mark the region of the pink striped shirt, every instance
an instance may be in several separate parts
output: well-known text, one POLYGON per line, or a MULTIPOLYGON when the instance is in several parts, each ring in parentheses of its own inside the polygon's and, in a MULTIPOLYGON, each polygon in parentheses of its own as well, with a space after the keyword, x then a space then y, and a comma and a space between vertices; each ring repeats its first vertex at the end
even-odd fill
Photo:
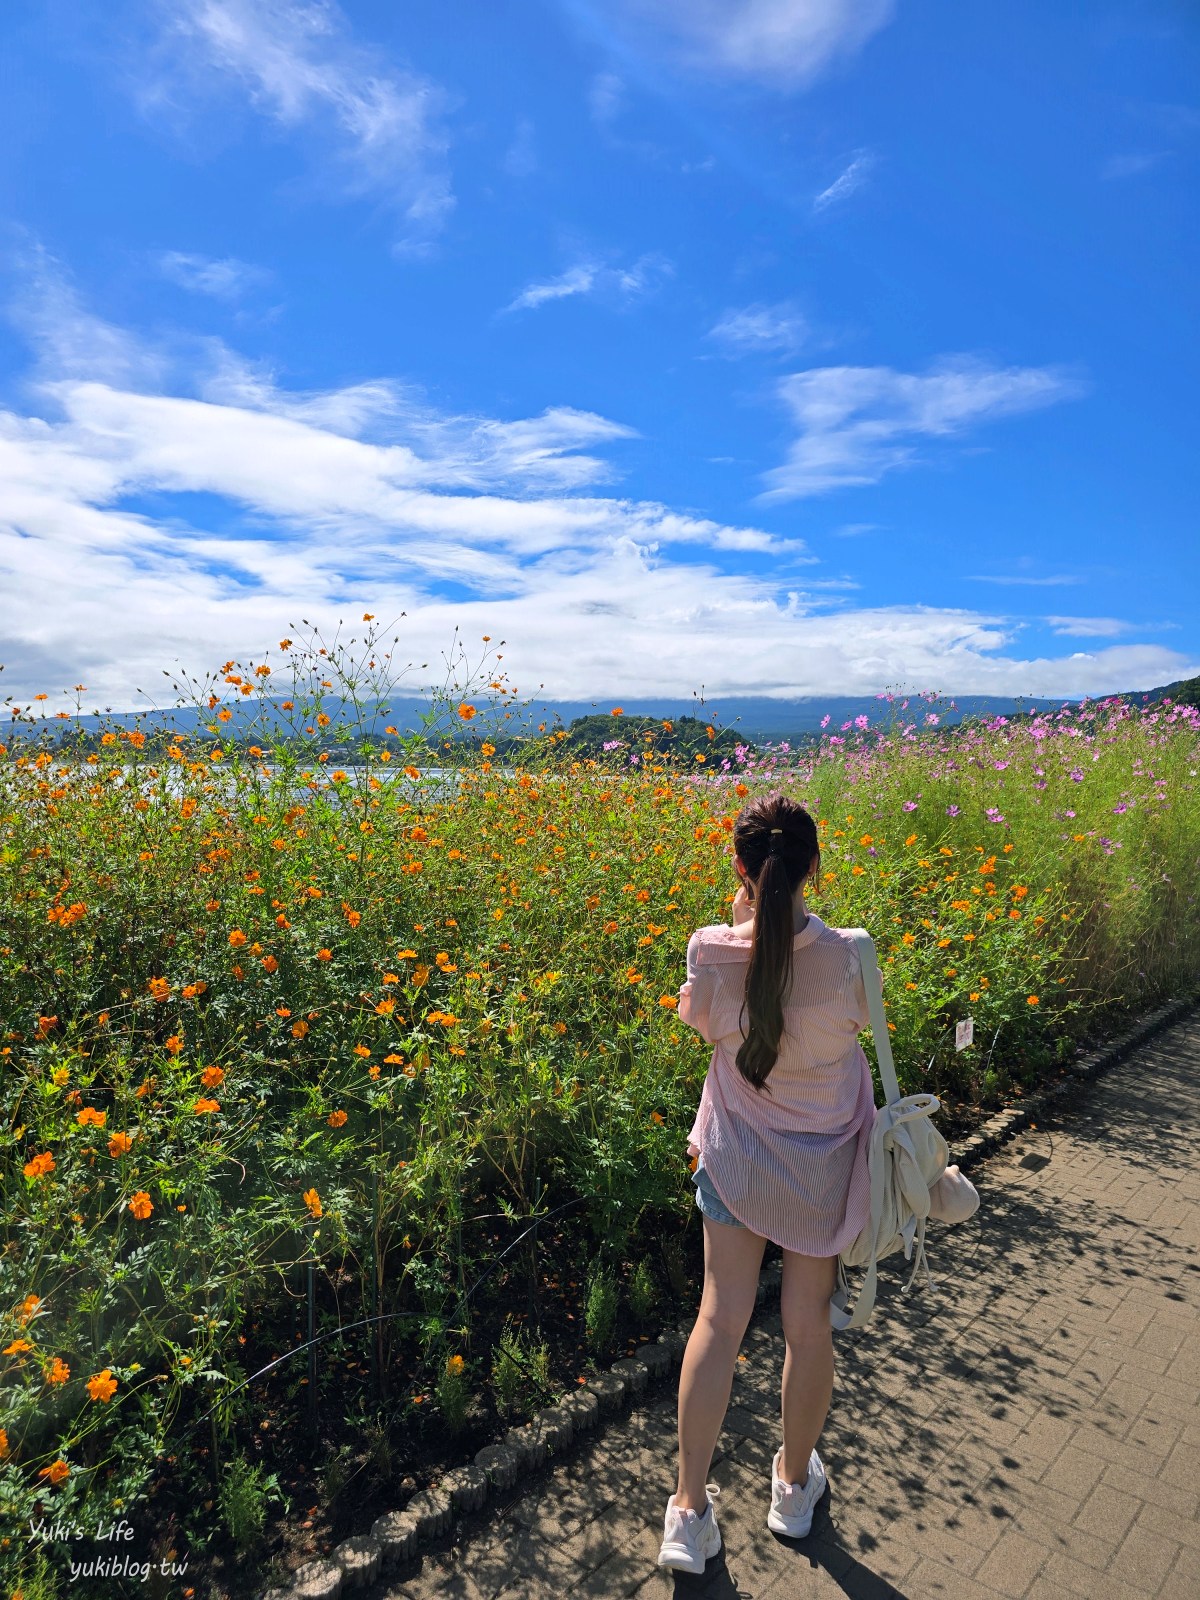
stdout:
POLYGON ((689 1154, 698 1150, 717 1193, 735 1219, 786 1249, 810 1256, 836 1256, 852 1242, 870 1217, 868 1152, 875 1099, 869 1065, 857 1035, 868 1023, 866 996, 857 952, 849 938, 810 913, 805 927, 794 938, 792 980, 783 997, 784 1025, 778 1057, 759 1092, 741 1075, 735 1057, 745 1035, 739 1024, 751 944, 752 921, 696 929, 687 946, 687 978, 679 993, 678 1015, 714 1046, 695 1121, 689 1135, 689 1154))

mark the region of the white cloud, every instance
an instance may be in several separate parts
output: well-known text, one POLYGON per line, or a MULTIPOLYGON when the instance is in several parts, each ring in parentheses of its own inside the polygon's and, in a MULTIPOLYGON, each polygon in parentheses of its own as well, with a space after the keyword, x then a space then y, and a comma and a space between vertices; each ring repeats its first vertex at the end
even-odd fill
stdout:
POLYGON ((674 272, 673 264, 657 254, 650 252, 627 268, 614 268, 592 261, 579 262, 554 279, 529 285, 502 309, 502 313, 538 308, 551 301, 581 295, 602 295, 624 305, 652 293, 674 272))
POLYGON ((162 253, 158 262, 163 275, 187 290, 223 300, 235 300, 270 280, 271 273, 233 257, 218 259, 176 251, 162 253))
POLYGON ((685 62, 703 71, 770 82, 783 87, 803 87, 836 62, 857 52, 891 17, 895 0, 625 0, 625 10, 632 18, 673 37, 685 62))
POLYGON ((5 593, 4 688, 19 700, 85 682, 85 704, 135 705, 138 686, 169 700, 161 673, 182 667, 200 677, 226 658, 258 654, 303 617, 331 633, 343 615, 405 613, 399 647, 412 662, 440 660, 455 632, 506 638, 504 665, 520 690, 563 698, 658 693, 871 693, 897 683, 969 693, 1074 695, 1148 686, 1189 675, 1197 664, 1159 646, 1132 643, 1062 659, 1016 660, 1008 653, 1019 630, 1006 619, 963 608, 852 606, 853 576, 797 580, 811 558, 801 540, 730 526, 650 501, 578 492, 609 469, 594 450, 631 432, 615 421, 563 406, 519 420, 445 416, 422 404, 411 389, 387 377, 328 392, 295 393, 211 342, 205 378, 183 377, 173 356, 155 366, 135 340, 86 315, 62 293, 76 336, 59 342, 49 310, 23 325, 41 339, 40 414, 0 410, 0 592, 5 593), (764 574, 740 572, 723 558, 753 552, 774 557, 764 574), (152 516, 134 508, 147 495, 168 509, 152 516), (219 519, 201 521, 209 496, 223 503, 219 519), (86 374, 88 349, 106 375, 86 374))
POLYGON ((813 209, 819 211, 825 209, 830 205, 846 198, 862 186, 870 169, 874 163, 874 159, 868 152, 855 157, 834 182, 813 198, 813 209))
POLYGON ((1044 620, 1049 624, 1056 635, 1075 637, 1117 637, 1132 630, 1133 624, 1119 619, 1096 617, 1047 616, 1044 620))
POLYGON ((725 347, 728 353, 736 355, 759 352, 792 352, 802 344, 808 333, 807 322, 796 306, 788 300, 771 305, 754 304, 741 308, 726 310, 706 335, 725 347))
POLYGON ((1084 390, 1080 381, 1052 368, 994 368, 962 356, 945 358, 927 375, 901 373, 887 367, 835 367, 811 369, 782 379, 777 390, 791 411, 800 431, 785 464, 763 475, 770 488, 759 498, 769 501, 816 495, 844 487, 874 483, 891 470, 913 463, 917 439, 953 436, 974 424, 1038 408, 1080 395, 1084 390))
POLYGON ((240 85, 256 109, 284 130, 307 130, 343 194, 379 198, 398 209, 408 226, 399 246, 420 251, 443 223, 454 203, 445 164, 446 140, 436 121, 449 104, 447 95, 429 79, 396 66, 352 39, 346 17, 331 0, 160 0, 166 78, 153 78, 142 91, 142 102, 150 111, 173 103, 190 88, 214 78, 240 85))

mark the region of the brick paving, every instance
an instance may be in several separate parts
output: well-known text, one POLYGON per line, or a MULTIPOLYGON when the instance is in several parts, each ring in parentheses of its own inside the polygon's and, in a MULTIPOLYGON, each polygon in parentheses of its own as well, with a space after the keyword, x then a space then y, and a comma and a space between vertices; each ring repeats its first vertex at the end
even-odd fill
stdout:
POLYGON ((556 1600, 564 1596, 784 1600, 830 1597, 982 1600, 986 1597, 1193 1600, 1200 1594, 1200 1226, 1200 1031, 1186 1018, 971 1172, 983 1200, 976 1218, 956 1230, 931 1229, 930 1257, 938 1292, 901 1299, 902 1267, 889 1263, 869 1327, 835 1337, 838 1382, 821 1449, 832 1482, 807 1539, 789 1540, 766 1529, 771 1458, 778 1443, 783 1342, 778 1312, 760 1316, 748 1330, 711 1472, 724 1547, 700 1577, 656 1567, 666 1501, 675 1486, 677 1379, 662 1382, 629 1416, 618 1417, 542 1472, 466 1517, 401 1573, 373 1585, 368 1600, 556 1600))

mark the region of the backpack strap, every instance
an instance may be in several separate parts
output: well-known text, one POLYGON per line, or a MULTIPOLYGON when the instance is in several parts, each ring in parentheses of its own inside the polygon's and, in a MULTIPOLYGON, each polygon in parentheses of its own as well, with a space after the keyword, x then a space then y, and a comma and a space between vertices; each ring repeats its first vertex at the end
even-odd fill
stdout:
POLYGON ((864 929, 854 928, 840 930, 852 938, 859 958, 867 1000, 868 1012, 886 1104, 891 1105, 901 1098, 893 1061, 889 1035, 881 997, 882 981, 874 944, 870 936, 864 929))
MULTIPOLYGON (((870 1317, 876 1299, 878 1235, 882 1220, 887 1165, 882 1138, 892 1119, 877 1112, 872 1132, 870 1163, 870 1223, 872 1252, 863 1283, 852 1313, 847 1309, 849 1286, 840 1256, 837 1269, 837 1287, 828 1305, 832 1328, 842 1331, 863 1326, 870 1317)), ((874 1039, 886 1106, 894 1106, 901 1098, 882 1001, 882 981, 873 940, 865 929, 843 929, 853 940, 861 967, 871 1029, 874 1039)), ((923 1260, 923 1228, 920 1253, 923 1260)))

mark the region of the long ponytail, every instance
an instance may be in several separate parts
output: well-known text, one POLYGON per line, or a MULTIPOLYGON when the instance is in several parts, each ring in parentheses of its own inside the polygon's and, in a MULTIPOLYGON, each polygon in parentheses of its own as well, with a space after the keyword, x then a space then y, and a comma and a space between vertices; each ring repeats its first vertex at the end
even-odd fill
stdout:
POLYGON ((754 889, 754 929, 741 1018, 744 1027, 747 1009, 750 1016, 745 1038, 737 1053, 736 1064, 748 1082, 760 1091, 777 1059, 784 1027, 783 996, 791 980, 793 948, 793 895, 802 878, 819 868, 819 846, 816 826, 810 814, 796 802, 781 794, 770 794, 752 802, 737 816, 732 839, 754 889))

